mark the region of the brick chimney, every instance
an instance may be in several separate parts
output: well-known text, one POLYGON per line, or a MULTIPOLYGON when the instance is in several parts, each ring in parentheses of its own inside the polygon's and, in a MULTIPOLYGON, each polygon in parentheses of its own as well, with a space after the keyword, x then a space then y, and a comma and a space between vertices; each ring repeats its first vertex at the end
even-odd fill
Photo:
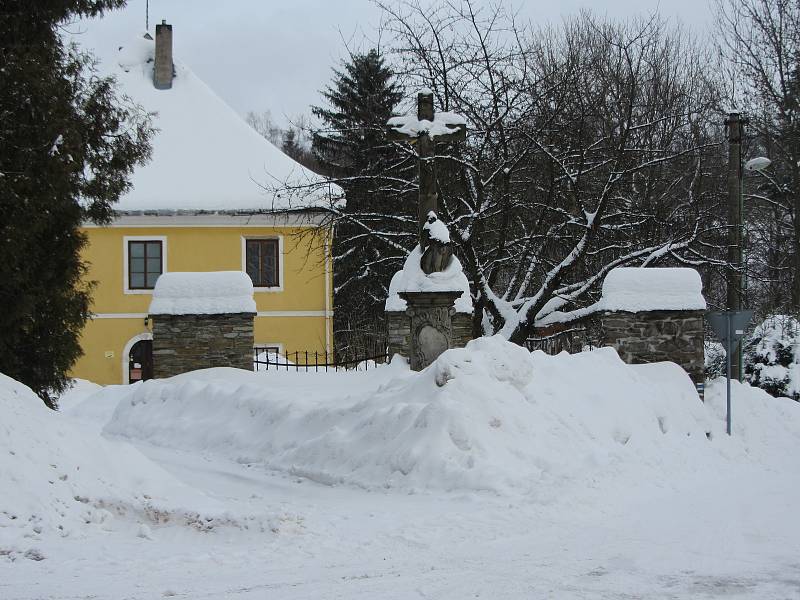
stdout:
POLYGON ((167 24, 163 19, 162 23, 156 25, 155 42, 155 60, 153 77, 155 89, 168 89, 172 88, 173 72, 172 45, 172 25, 167 24))

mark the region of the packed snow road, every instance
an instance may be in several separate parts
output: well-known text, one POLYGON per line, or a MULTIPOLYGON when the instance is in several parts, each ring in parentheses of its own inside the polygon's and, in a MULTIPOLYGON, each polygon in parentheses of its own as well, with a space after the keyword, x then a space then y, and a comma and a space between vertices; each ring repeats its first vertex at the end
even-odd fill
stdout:
POLYGON ((489 497, 364 492, 268 474, 228 462, 199 459, 189 454, 145 448, 145 453, 174 474, 233 506, 277 505, 287 513, 276 534, 251 534, 236 530, 199 533, 179 527, 153 527, 151 539, 102 533, 46 545, 47 560, 0 564, 0 597, 5 599, 66 598, 250 598, 793 598, 800 597, 800 532, 793 503, 797 489, 778 481, 768 473, 722 473, 715 480, 672 482, 668 487, 647 483, 633 493, 596 487, 579 502, 569 499, 546 506, 489 497))
POLYGON ((41 413, 40 430, 56 419, 57 430, 46 441, 92 476, 62 482, 45 463, 37 480, 36 462, 56 461, 58 454, 40 456, 34 431, 0 452, 11 459, 23 452, 29 459, 23 472, 5 458, 0 516, 0 599, 305 598, 717 598, 800 599, 800 519, 797 515, 800 427, 798 404, 735 385, 734 438, 725 437, 722 386, 711 385, 705 406, 690 400, 691 386, 668 365, 631 369, 603 351, 568 357, 524 356, 508 348, 487 343, 443 358, 428 374, 415 375, 396 365, 367 374, 311 375, 286 374, 268 381, 237 372, 204 372, 133 387, 106 388, 61 415, 41 413), (104 440, 106 460, 127 471, 113 480, 96 457, 80 458, 73 435, 104 440), (75 517, 65 507, 78 487, 63 495, 60 487, 72 482, 87 489, 75 517), (7 486, 30 487, 40 496, 34 501, 7 486), (36 525, 15 525, 33 515, 36 525), (170 427, 156 426, 169 416, 170 427), (49 515, 52 506, 65 513, 49 515))

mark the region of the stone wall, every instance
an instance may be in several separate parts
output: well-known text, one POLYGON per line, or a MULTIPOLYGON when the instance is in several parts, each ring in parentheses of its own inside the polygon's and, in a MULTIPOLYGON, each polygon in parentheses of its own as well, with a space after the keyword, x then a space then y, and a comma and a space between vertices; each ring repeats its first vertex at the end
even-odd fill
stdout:
POLYGON ((254 313, 190 315, 153 315, 153 347, 154 377, 163 378, 198 369, 214 367, 233 367, 253 371, 254 313))
MULTIPOLYGON (((390 359, 395 354, 399 354, 405 357, 410 357, 410 317, 404 312, 392 312, 386 311, 388 330, 388 346, 390 359)), ((456 313, 451 317, 452 331, 452 347, 456 348, 465 346, 472 338, 472 314, 456 313)))
POLYGON ((387 311, 386 314, 388 333, 388 352, 390 360, 396 353, 407 358, 410 353, 410 318, 406 315, 405 311, 387 311))
POLYGON ((607 312, 601 314, 602 345, 613 346, 624 362, 631 364, 670 361, 677 363, 688 372, 695 384, 704 382, 704 324, 702 311, 651 311, 634 313, 626 312, 607 312))
POLYGON ((472 321, 473 315, 464 313, 456 313, 451 317, 452 329, 452 348, 458 348, 465 347, 468 342, 473 339, 472 334, 472 321))

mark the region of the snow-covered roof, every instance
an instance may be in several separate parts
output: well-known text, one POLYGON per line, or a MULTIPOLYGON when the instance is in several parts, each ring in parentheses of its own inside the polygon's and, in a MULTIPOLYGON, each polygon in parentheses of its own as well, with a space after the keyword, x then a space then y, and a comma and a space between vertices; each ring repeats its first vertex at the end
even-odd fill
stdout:
POLYGON ((160 275, 157 281, 148 313, 154 315, 219 314, 256 313, 256 306, 253 296, 253 284, 249 276, 241 271, 219 271, 215 272, 170 272, 160 275))
POLYGON ((171 89, 159 90, 153 86, 154 41, 139 37, 112 51, 95 50, 101 59, 101 71, 116 76, 122 92, 149 112, 155 112, 154 125, 158 130, 152 138, 153 154, 149 163, 136 169, 132 177, 133 189, 123 196, 115 208, 121 212, 152 211, 265 211, 311 208, 329 204, 328 189, 291 194, 266 191, 262 186, 280 188, 283 184, 304 185, 323 180, 290 158, 254 130, 183 63, 174 58, 175 75, 171 89))
POLYGON ((610 270, 603 283, 601 305, 603 310, 636 312, 658 310, 706 310, 706 303, 702 293, 702 281, 698 272, 690 268, 656 268, 622 267, 610 270))
POLYGON ((469 282, 457 257, 453 255, 449 264, 445 271, 426 274, 421 267, 422 250, 418 244, 406 259, 403 269, 395 273, 390 283, 389 294, 385 304, 385 310, 391 312, 401 312, 406 310, 407 302, 398 295, 402 292, 462 291, 462 295, 455 300, 456 312, 469 314, 473 313, 473 308, 469 286, 469 282))

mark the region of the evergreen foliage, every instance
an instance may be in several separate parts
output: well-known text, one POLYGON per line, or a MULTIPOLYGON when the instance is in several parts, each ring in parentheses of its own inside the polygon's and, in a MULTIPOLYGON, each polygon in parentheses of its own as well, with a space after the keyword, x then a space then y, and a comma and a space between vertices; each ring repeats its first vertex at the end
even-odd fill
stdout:
POLYGON ((794 318, 788 315, 773 315, 764 320, 754 331, 745 344, 743 350, 745 367, 744 371, 746 382, 763 389, 772 395, 791 397, 797 400, 800 396, 800 365, 796 354, 800 337, 800 323, 794 318))
POLYGON ((330 107, 313 107, 311 112, 323 122, 323 128, 314 134, 312 146, 321 171, 345 190, 346 207, 338 217, 333 249, 335 259, 334 278, 335 327, 337 348, 346 350, 350 345, 364 345, 354 339, 366 330, 376 330, 383 318, 383 310, 391 277, 401 266, 401 260, 413 244, 415 228, 415 190, 407 186, 397 186, 397 175, 404 172, 407 179, 413 177, 414 155, 387 140, 386 121, 395 114, 403 94, 400 86, 378 50, 373 49, 363 54, 353 54, 340 70, 334 70, 333 82, 321 93, 330 107), (387 220, 393 224, 387 228, 387 220))
POLYGON ((59 27, 75 18, 95 16, 124 5, 124 0, 64 0, 53 2, 34 2, 5 0, 0 16, 0 177, 0 337, 0 372, 29 385, 50 407, 55 407, 54 395, 67 387, 66 373, 81 354, 79 335, 89 314, 91 284, 85 281, 86 268, 79 255, 87 240, 79 228, 86 219, 102 224, 112 217, 112 204, 128 189, 131 170, 149 157, 150 118, 137 107, 116 95, 115 81, 95 74, 91 56, 64 42, 59 27))
POLYGON ((282 146, 281 148, 284 153, 295 160, 297 160, 302 155, 303 151, 297 142, 297 138, 295 130, 290 128, 284 132, 283 137, 282 146))

